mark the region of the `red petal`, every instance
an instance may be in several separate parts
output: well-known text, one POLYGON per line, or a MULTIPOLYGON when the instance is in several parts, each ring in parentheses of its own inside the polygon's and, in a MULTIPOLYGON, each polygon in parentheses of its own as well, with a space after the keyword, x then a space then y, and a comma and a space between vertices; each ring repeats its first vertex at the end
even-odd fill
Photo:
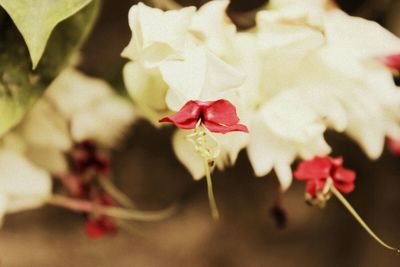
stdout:
POLYGON ((337 167, 341 167, 343 164, 343 157, 331 158, 333 157, 328 157, 330 160, 333 166, 337 167))
POLYGON ((206 128, 212 132, 225 134, 226 133, 236 131, 248 132, 248 128, 244 125, 240 124, 237 124, 229 126, 225 126, 213 123, 209 121, 205 121, 204 124, 206 128))
POLYGON ((101 237, 106 234, 111 234, 116 233, 117 229, 115 225, 112 221, 112 220, 106 217, 102 217, 102 218, 94 220, 89 220, 85 225, 85 229, 87 236, 91 239, 97 239, 101 237))
POLYGON ((85 229, 87 236, 91 239, 97 239, 104 235, 104 229, 99 225, 97 221, 88 221, 85 225, 85 229))
POLYGON ((197 102, 193 101, 189 101, 183 106, 181 110, 174 114, 170 116, 160 119, 159 122, 168 122, 172 123, 179 128, 184 129, 192 129, 196 128, 197 123, 201 116, 202 107, 197 102))
POLYGON ((308 194, 313 198, 315 198, 318 191, 322 191, 324 187, 325 183, 325 180, 320 180, 314 179, 316 180, 311 180, 307 181, 306 185, 306 189, 305 189, 308 194))
POLYGON ((332 168, 332 163, 329 157, 316 157, 311 160, 305 160, 301 162, 300 163, 297 167, 294 173, 294 177, 299 180, 320 179, 326 178, 329 177, 331 168, 332 168))
POLYGON ((386 56, 382 57, 379 57, 378 60, 388 67, 396 70, 400 71, 400 54, 395 54, 393 55, 386 56))
POLYGON ((352 170, 341 167, 340 167, 333 173, 332 177, 335 182, 348 183, 353 183, 356 177, 356 173, 352 170))
POLYGON ((388 138, 388 147, 391 152, 392 153, 397 156, 400 156, 400 139, 396 139, 388 138))
POLYGON ((343 193, 347 194, 352 192, 355 188, 355 187, 354 183, 342 183, 344 184, 334 182, 334 184, 335 188, 342 192, 343 193))
POLYGON ((239 120, 238 116, 237 115, 235 106, 228 101, 226 100, 221 99, 212 103, 207 107, 205 107, 203 115, 204 122, 209 122, 222 125, 223 126, 230 126, 238 124, 239 120))

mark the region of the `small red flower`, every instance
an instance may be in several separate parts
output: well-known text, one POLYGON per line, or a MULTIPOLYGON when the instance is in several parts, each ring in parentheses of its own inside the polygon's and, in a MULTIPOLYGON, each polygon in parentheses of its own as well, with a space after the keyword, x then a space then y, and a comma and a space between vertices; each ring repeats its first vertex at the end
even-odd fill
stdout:
MULTIPOLYGON (((89 218, 85 225, 85 229, 87 236, 91 239, 97 239, 107 234, 115 234, 117 231, 117 227, 112 220, 112 219, 106 216, 103 216, 99 217, 89 218)), ((102 205, 107 206, 113 206, 116 204, 115 203, 111 196, 105 193, 100 193, 97 198, 94 201, 102 205)))
POLYGON ((221 99, 216 101, 207 101, 205 102, 192 100, 188 102, 176 113, 170 116, 161 119, 159 122, 169 122, 182 129, 192 129, 196 128, 198 121, 201 120, 205 127, 212 132, 221 133, 225 134, 229 132, 236 131, 248 132, 248 129, 245 125, 239 124, 239 119, 237 115, 235 106, 226 100, 221 99))
POLYGON ((110 171, 110 163, 109 159, 93 142, 89 141, 84 141, 77 144, 72 151, 71 156, 75 169, 78 174, 84 174, 88 172, 92 172, 99 175, 107 175, 110 171))
POLYGON ((381 62, 388 67, 394 69, 398 71, 400 71, 400 54, 395 54, 387 56, 379 57, 379 61, 381 62))
POLYGON ((90 219, 86 222, 85 226, 85 230, 87 235, 90 239, 98 239, 106 234, 114 234, 117 232, 117 228, 111 219, 107 217, 100 217, 102 218, 94 219, 90 219))
POLYGON ((300 163, 294 173, 294 177, 298 180, 302 181, 306 181, 306 191, 308 195, 312 198, 316 198, 318 192, 322 192, 323 189, 328 179, 331 178, 336 189, 337 189, 343 193, 349 193, 353 191, 355 187, 354 183, 356 176, 355 172, 349 169, 343 168, 343 158, 320 157, 317 156, 311 160, 305 160, 300 163))

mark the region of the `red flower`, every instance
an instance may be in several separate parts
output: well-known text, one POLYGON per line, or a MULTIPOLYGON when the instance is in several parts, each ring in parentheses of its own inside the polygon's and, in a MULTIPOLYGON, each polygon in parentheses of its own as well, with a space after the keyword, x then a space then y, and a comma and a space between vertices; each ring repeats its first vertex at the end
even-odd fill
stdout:
POLYGON ((221 99, 216 101, 207 101, 205 102, 192 100, 188 102, 182 107, 180 111, 172 115, 161 119, 159 122, 169 122, 182 129, 193 129, 197 127, 199 120, 203 123, 206 128, 212 132, 221 133, 226 133, 236 131, 248 132, 246 125, 239 124, 239 119, 237 115, 235 106, 226 100, 221 99))
POLYGON ((400 71, 400 54, 395 54, 388 56, 380 57, 379 60, 381 62, 388 67, 394 69, 398 71, 400 71))
POLYGON ((294 173, 295 178, 301 181, 306 181, 306 190, 307 194, 309 194, 311 198, 316 198, 318 192, 322 191, 328 179, 331 178, 336 189, 337 189, 343 193, 349 193, 353 191, 355 187, 354 183, 356 176, 355 172, 349 169, 343 168, 343 157, 336 158, 326 157, 315 157, 314 159, 302 161, 297 167, 294 173))
MULTIPOLYGON (((97 239, 107 234, 115 234, 117 231, 117 227, 112 220, 112 219, 106 216, 101 216, 99 217, 89 218, 85 225, 85 229, 87 236, 91 239, 97 239)), ((115 203, 111 196, 105 193, 101 193, 95 200, 95 202, 105 206, 113 206, 116 204, 115 203)))
POLYGON ((83 142, 76 144, 74 148, 71 153, 72 161, 75 169, 78 174, 84 174, 88 172, 92 172, 99 175, 107 175, 110 171, 110 162, 108 158, 93 142, 89 141, 83 141, 83 142))
POLYGON ((105 235, 106 234, 113 234, 117 232, 117 228, 111 219, 107 217, 100 217, 102 218, 94 219, 90 219, 86 222, 85 226, 85 230, 87 235, 90 239, 97 239, 105 235))

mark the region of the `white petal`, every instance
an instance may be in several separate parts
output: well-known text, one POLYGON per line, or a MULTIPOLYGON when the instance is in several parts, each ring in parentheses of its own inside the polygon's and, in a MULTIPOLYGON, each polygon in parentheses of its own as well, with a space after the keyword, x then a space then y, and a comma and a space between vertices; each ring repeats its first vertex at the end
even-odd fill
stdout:
POLYGON ((273 132, 278 136, 293 142, 304 143, 313 138, 321 134, 325 131, 325 127, 322 123, 318 121, 318 117, 316 113, 302 101, 301 94, 297 94, 294 90, 287 90, 278 95, 266 103, 261 109, 263 120, 270 129, 273 132))
POLYGON ((178 110, 188 101, 193 99, 206 101, 207 100, 216 100, 221 98, 225 91, 239 87, 244 82, 245 76, 210 52, 201 47, 198 47, 189 51, 186 55, 184 60, 178 60, 165 62, 160 65, 160 70, 165 81, 173 92, 171 94, 167 93, 167 104, 170 109, 174 110, 178 110))
POLYGON ((182 99, 181 102, 176 103, 174 102, 167 102, 168 107, 173 110, 179 110, 188 100, 199 99, 205 83, 207 64, 205 50, 200 47, 188 51, 184 60, 174 60, 163 62, 160 66, 161 73, 164 80, 172 91, 182 99))
POLYGON ((176 155, 178 159, 187 169, 195 180, 198 180, 204 177, 205 173, 204 165, 203 160, 195 150, 193 144, 184 138, 191 132, 187 131, 177 130, 174 135, 172 140, 172 144, 176 155))
POLYGON ((66 151, 72 147, 72 141, 70 138, 67 120, 65 120, 54 105, 42 97, 26 117, 20 127, 21 138, 29 145, 38 147, 55 149, 63 151, 66 151))
POLYGON ((51 192, 51 178, 49 174, 38 168, 33 165, 22 156, 19 154, 11 150, 3 150, 0 151, 0 194, 7 196, 8 203, 7 204, 7 212, 16 212, 21 210, 39 207, 46 201, 51 192))
POLYGON ((378 23, 361 18, 350 16, 339 10, 329 12, 325 20, 325 28, 329 45, 337 46, 347 50, 354 56, 365 58, 369 58, 377 56, 382 56, 400 53, 400 39, 378 24, 378 23))
POLYGON ((170 56, 174 56, 182 51, 185 46, 188 33, 188 29, 193 15, 195 11, 194 7, 184 8, 176 11, 174 10, 165 12, 159 9, 149 7, 140 2, 139 4, 132 7, 129 13, 129 21, 131 29, 133 33, 133 37, 127 48, 123 51, 122 55, 133 60, 141 59, 151 64, 155 64, 170 56))
POLYGON ((191 29, 204 43, 210 50, 220 56, 230 56, 231 48, 231 43, 235 36, 236 31, 236 27, 230 20, 226 14, 226 10, 229 4, 229 0, 221 0, 217 1, 211 1, 205 4, 197 11, 192 20, 191 29))
POLYGON ((106 147, 111 147, 115 146, 132 123, 135 118, 133 108, 131 104, 125 100, 117 96, 111 96, 108 98, 94 103, 84 111, 79 113, 74 116, 71 122, 71 134, 74 140, 78 142, 86 140, 93 140, 106 147))
MULTIPOLYGON (((262 119, 255 119, 251 125, 249 130, 250 138, 249 144, 247 148, 249 159, 257 176, 265 176, 271 171, 273 167, 277 165, 281 166, 286 165, 290 166, 295 157, 296 151, 295 147, 288 142, 274 135, 263 123, 262 119)), ((287 184, 287 181, 281 181, 282 185, 287 184)))
POLYGON ((49 97, 57 107, 60 112, 66 119, 70 119, 75 114, 84 110, 94 102, 100 99, 106 98, 112 95, 112 90, 107 83, 100 79, 90 77, 74 69, 71 68, 64 71, 52 84, 46 93, 46 97, 49 97))
POLYGON ((144 68, 139 62, 130 62, 125 65, 123 71, 124 81, 129 94, 138 108, 139 115, 143 116, 150 121, 156 126, 159 126, 158 120, 161 118, 166 116, 169 111, 165 100, 168 87, 163 80, 158 69, 154 69, 144 68))

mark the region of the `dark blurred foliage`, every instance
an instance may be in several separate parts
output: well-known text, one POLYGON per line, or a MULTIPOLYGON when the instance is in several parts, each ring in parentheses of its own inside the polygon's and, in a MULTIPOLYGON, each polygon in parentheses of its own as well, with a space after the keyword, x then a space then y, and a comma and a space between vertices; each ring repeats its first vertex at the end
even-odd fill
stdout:
MULTIPOLYGON (((304 204, 304 185, 295 182, 289 191, 281 195, 277 193, 278 184, 274 175, 263 178, 255 178, 244 151, 240 155, 237 164, 223 172, 216 172, 214 178, 216 197, 223 218, 218 222, 212 221, 208 207, 205 181, 195 182, 174 156, 170 143, 172 128, 159 130, 144 122, 139 122, 132 130, 125 143, 114 152, 113 167, 117 185, 124 191, 143 209, 159 209, 176 202, 180 204, 180 211, 168 220, 154 223, 133 223, 129 232, 122 230, 115 236, 91 242, 84 236, 83 219, 80 215, 50 207, 44 208, 38 211, 26 212, 7 217, 4 227, 0 233, 0 257, 5 266, 59 267, 68 266, 102 266, 173 267, 181 266, 200 267, 261 267, 268 266, 291 267, 353 267, 400 266, 400 258, 377 245, 359 226, 338 201, 332 199, 324 210, 304 204)), ((358 175, 356 191, 347 198, 379 234, 390 243, 400 243, 400 233, 398 229, 400 221, 400 159, 386 153, 376 162, 369 161, 359 147, 342 135, 327 133, 327 139, 334 148, 333 155, 344 155, 345 166, 356 170, 358 175)), ((127 13, 134 1, 117 1, 105 0, 100 18, 82 53, 81 69, 89 74, 105 78, 119 88, 123 88, 121 73, 125 60, 120 58, 120 53, 127 44, 131 35, 127 22, 127 13)), ((396 25, 396 20, 399 16, 392 7, 396 1, 376 0, 337 0, 338 4, 351 14, 359 14, 385 23, 390 12, 391 25, 396 25)), ((235 0, 230 7, 233 17, 252 16, 251 10, 263 4, 261 0, 235 0)), ((202 4, 201 0, 194 1, 180 0, 181 4, 202 4)))

